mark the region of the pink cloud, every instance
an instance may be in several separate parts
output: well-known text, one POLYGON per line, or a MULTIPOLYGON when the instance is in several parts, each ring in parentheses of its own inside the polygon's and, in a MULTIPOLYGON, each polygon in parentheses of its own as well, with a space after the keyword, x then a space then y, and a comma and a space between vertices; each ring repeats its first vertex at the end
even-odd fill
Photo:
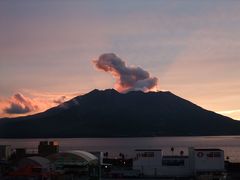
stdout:
POLYGON ((58 92, 52 93, 46 92, 42 92, 30 90, 23 90, 23 93, 16 93, 12 96, 9 98, 5 98, 0 96, 0 118, 3 117, 15 117, 23 115, 29 115, 37 113, 42 112, 57 105, 61 104, 66 101, 76 96, 80 95, 80 93, 70 93, 58 92))
POLYGON ((35 111, 37 111, 39 108, 37 104, 32 100, 30 98, 23 96, 21 93, 17 93, 13 95, 9 101, 9 106, 5 107, 2 111, 8 114, 24 114, 29 113, 35 111))

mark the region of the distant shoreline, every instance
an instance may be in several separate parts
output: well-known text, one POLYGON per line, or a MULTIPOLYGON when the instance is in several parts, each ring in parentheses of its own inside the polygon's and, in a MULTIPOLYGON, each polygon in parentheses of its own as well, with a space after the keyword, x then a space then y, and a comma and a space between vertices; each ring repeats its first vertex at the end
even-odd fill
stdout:
POLYGON ((170 135, 166 136, 103 136, 99 137, 95 136, 77 137, 20 137, 22 138, 14 137, 0 137, 0 139, 82 139, 80 138, 85 139, 117 139, 122 138, 120 139, 127 138, 125 139, 136 138, 163 138, 184 137, 217 137, 229 137, 240 136, 240 134, 233 134, 231 135, 187 135, 175 136, 177 135, 169 136, 170 135))

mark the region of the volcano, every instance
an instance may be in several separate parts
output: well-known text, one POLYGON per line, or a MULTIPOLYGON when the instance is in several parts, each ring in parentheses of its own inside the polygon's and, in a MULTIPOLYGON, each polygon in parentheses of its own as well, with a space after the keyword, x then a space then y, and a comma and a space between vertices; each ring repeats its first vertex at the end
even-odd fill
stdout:
POLYGON ((113 89, 105 90, 94 90, 84 95, 78 96, 58 106, 52 108, 44 112, 29 116, 14 118, 4 118, 0 119, 0 138, 54 138, 83 137, 142 137, 165 136, 188 136, 223 135, 240 135, 240 122, 230 118, 202 108, 182 98, 177 96, 170 92, 151 92, 145 93, 141 91, 131 91, 124 94, 120 93, 113 89))

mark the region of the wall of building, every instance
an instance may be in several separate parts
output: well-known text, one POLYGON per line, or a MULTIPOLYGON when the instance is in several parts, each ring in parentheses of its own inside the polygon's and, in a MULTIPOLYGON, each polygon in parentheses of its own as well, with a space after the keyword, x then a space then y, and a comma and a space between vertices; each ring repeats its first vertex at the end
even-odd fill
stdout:
POLYGON ((160 171, 162 176, 178 176, 182 177, 191 176, 192 172, 190 165, 190 162, 188 156, 163 156, 162 160, 162 164, 161 169, 160 171))
POLYGON ((9 145, 0 145, 0 160, 8 160, 11 155, 11 146, 9 145))
POLYGON ((160 174, 162 159, 162 151, 160 150, 136 150, 136 156, 133 162, 133 169, 138 170, 139 170, 141 174, 148 176, 159 176, 160 174))
POLYGON ((224 152, 219 149, 199 149, 189 148, 189 156, 163 156, 162 151, 146 150, 136 151, 136 156, 133 162, 133 169, 140 171, 143 175, 148 176, 178 176, 180 177, 193 176, 197 173, 212 172, 219 172, 224 171, 224 152))
POLYGON ((224 151, 220 150, 208 149, 194 149, 189 151, 193 151, 193 154, 192 152, 190 157, 189 155, 190 160, 194 162, 194 171, 196 172, 200 172, 219 171, 224 171, 224 151))

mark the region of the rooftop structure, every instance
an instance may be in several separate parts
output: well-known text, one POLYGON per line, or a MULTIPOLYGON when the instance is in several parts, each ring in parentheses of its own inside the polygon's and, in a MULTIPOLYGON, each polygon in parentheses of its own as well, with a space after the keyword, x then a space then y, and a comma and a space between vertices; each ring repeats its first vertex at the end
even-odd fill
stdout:
POLYGON ((98 163, 98 158, 92 154, 85 151, 76 150, 72 151, 62 152, 48 156, 48 159, 55 165, 56 169, 60 169, 59 170, 63 169, 68 166, 85 167, 85 166, 98 163))
POLYGON ((40 141, 38 148, 38 153, 43 156, 46 156, 60 152, 59 151, 59 145, 57 141, 40 141))
POLYGON ((30 178, 35 179, 39 179, 50 178, 51 174, 50 169, 50 162, 48 159, 38 156, 34 156, 30 157, 27 157, 20 160, 17 165, 16 169, 8 174, 11 177, 21 178, 28 179, 30 178))
POLYGON ((8 160, 11 155, 11 146, 9 145, 0 145, 0 160, 8 160))
POLYGON ((54 171, 59 173, 62 174, 74 173, 79 175, 80 176, 88 174, 91 172, 91 176, 99 176, 100 172, 98 162, 99 162, 97 157, 94 155, 85 151, 75 150, 73 151, 62 152, 55 154, 51 155, 47 157, 51 162, 54 168, 54 171))

